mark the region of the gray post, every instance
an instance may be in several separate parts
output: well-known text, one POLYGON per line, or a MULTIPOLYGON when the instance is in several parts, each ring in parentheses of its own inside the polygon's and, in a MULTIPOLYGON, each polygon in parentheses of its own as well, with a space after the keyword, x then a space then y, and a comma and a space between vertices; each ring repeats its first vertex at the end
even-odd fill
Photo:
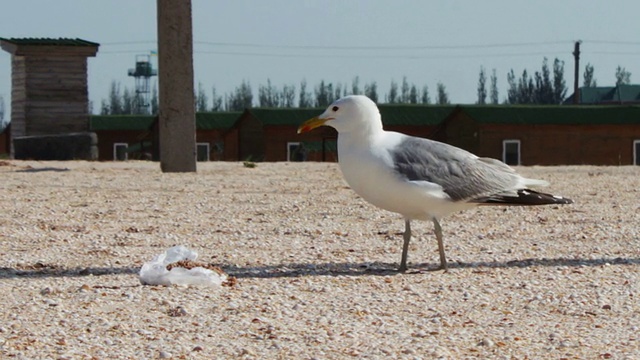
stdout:
POLYGON ((165 172, 196 172, 195 114, 192 29, 191 0, 157 0, 158 46, 159 94, 159 138, 161 170, 165 172))
POLYGON ((573 51, 574 59, 574 93, 573 104, 580 104, 580 99, 579 76, 579 67, 580 49, 580 45, 581 41, 576 41, 574 47, 574 53, 573 51))

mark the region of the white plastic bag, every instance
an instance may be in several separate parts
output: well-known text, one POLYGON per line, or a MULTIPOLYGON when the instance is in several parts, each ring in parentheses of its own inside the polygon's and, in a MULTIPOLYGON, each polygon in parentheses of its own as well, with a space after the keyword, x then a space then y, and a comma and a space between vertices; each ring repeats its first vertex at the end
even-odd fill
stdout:
POLYGON ((140 280, 143 285, 195 285, 220 286, 229 277, 225 274, 201 267, 196 267, 189 269, 182 267, 172 267, 171 270, 167 270, 167 265, 185 260, 195 261, 197 257, 197 253, 181 245, 169 248, 163 253, 158 255, 151 261, 144 264, 140 271, 140 280))

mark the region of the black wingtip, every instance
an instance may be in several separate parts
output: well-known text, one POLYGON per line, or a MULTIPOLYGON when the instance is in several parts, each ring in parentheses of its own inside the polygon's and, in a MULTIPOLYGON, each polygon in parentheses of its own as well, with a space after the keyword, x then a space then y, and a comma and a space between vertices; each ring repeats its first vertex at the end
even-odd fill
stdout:
POLYGON ((565 204, 571 204, 575 202, 571 199, 546 193, 543 193, 528 189, 522 189, 517 191, 517 196, 505 195, 497 195, 479 199, 476 201, 481 204, 494 205, 521 205, 525 206, 546 205, 556 204, 560 205, 565 204))
POLYGON ((572 204, 575 202, 571 199, 559 196, 557 196, 553 195, 553 196, 556 200, 555 204, 572 204))

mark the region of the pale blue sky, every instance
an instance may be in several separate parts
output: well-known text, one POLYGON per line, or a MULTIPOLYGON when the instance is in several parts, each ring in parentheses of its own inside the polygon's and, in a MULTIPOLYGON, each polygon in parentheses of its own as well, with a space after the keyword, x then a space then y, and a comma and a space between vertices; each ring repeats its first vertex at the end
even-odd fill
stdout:
MULTIPOLYGON (((477 80, 480 67, 497 70, 501 102, 506 94, 506 74, 512 67, 518 76, 525 68, 531 73, 539 69, 545 56, 551 61, 557 57, 565 62, 565 78, 570 89, 573 83, 573 41, 582 40, 581 74, 586 63, 594 65, 598 85, 613 85, 616 66, 621 65, 631 72, 632 83, 640 83, 640 2, 636 0, 616 1, 555 0, 529 1, 465 1, 371 0, 349 1, 239 0, 233 1, 193 0, 194 52, 195 81, 205 84, 208 93, 214 84, 219 94, 231 91, 244 80, 250 81, 256 96, 258 86, 270 78, 274 85, 293 84, 297 90, 303 77, 311 88, 321 80, 349 85, 357 74, 361 85, 376 80, 381 94, 386 92, 392 79, 399 82, 405 76, 419 87, 428 85, 433 99, 437 82, 445 84, 452 103, 472 103, 476 101, 477 80)), ((1 5, 0 37, 78 37, 102 44, 96 58, 89 59, 89 94, 96 112, 113 79, 133 88, 133 78, 127 76, 127 70, 134 66, 135 56, 156 49, 156 2, 147 0, 7 0, 1 5)), ((0 94, 10 106, 10 55, 3 51, 0 55, 0 94)))

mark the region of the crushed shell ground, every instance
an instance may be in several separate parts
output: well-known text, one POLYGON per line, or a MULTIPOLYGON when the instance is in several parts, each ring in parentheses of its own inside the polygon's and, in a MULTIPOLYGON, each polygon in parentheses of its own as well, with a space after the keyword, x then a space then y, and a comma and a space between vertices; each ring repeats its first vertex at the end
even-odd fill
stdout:
POLYGON ((280 359, 330 359, 353 358, 386 359, 640 359, 640 167, 518 167, 522 175, 550 181, 549 192, 575 199, 574 205, 527 208, 479 208, 445 218, 442 222, 450 270, 434 272, 439 260, 431 223, 416 221, 409 255, 410 273, 397 274, 404 225, 400 216, 372 207, 352 192, 343 181, 336 163, 258 163, 254 169, 239 163, 198 163, 198 173, 162 174, 156 162, 60 162, 4 161, 0 162, 0 358, 7 359, 280 359), (217 288, 142 286, 137 275, 142 264, 173 245, 185 245, 199 253, 199 261, 217 266, 236 279, 234 284, 217 288))

